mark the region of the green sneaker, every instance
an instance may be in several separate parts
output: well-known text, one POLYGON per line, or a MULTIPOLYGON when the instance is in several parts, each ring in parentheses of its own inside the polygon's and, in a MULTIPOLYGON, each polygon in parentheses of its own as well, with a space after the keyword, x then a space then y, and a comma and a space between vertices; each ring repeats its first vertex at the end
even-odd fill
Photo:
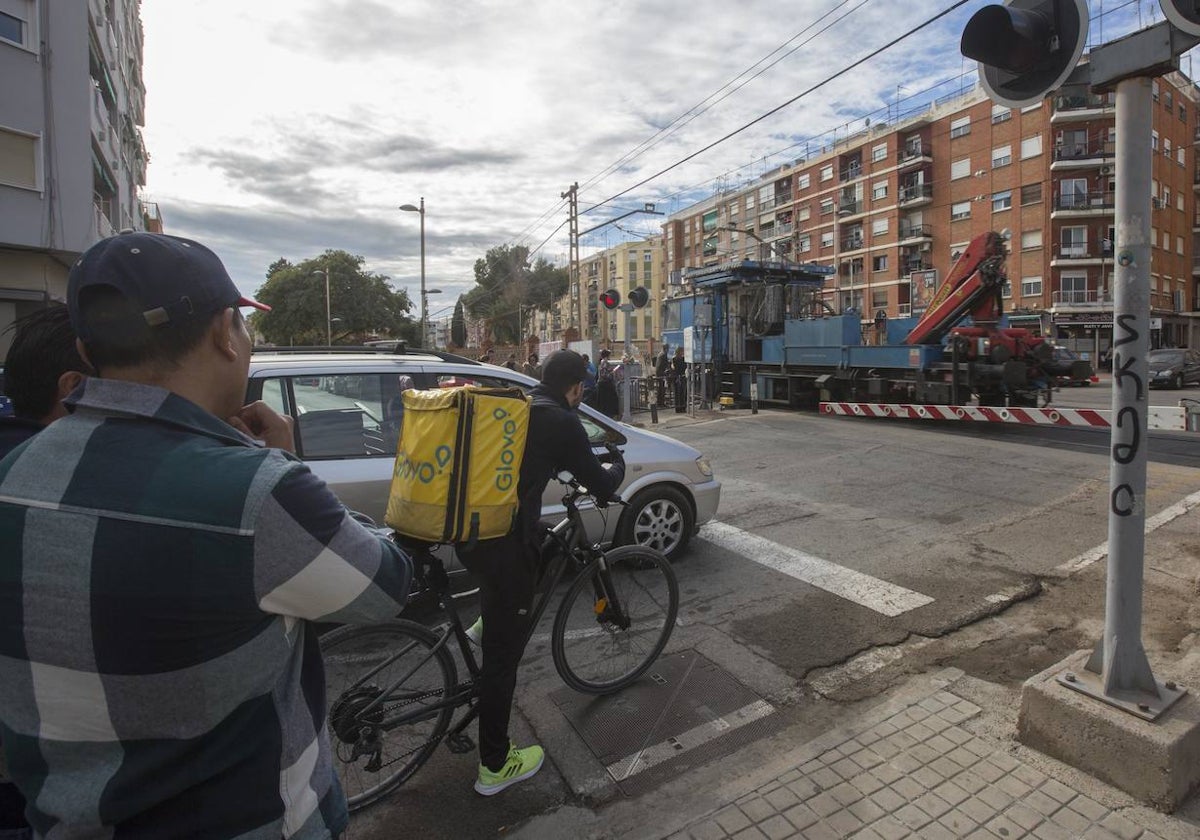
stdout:
POLYGON ((516 783, 532 777, 540 770, 544 760, 544 751, 540 746, 534 745, 518 750, 511 742, 506 764, 499 771, 492 771, 480 763, 478 770, 478 777, 474 787, 476 792, 485 796, 493 795, 516 783))
POLYGON ((483 629, 483 619, 481 615, 474 623, 465 630, 465 634, 469 642, 473 645, 477 647, 481 646, 483 629))

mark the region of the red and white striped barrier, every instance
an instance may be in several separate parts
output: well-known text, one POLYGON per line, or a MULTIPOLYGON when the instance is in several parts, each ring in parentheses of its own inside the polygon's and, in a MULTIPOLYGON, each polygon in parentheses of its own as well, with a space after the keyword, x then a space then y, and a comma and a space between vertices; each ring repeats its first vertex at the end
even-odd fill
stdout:
MULTIPOLYGON (((820 402, 821 414, 840 416, 901 419, 995 422, 1053 426, 1078 426, 1098 428, 1109 428, 1111 411, 1088 409, 1004 407, 924 404, 892 404, 833 402, 820 402)), ((1182 407, 1152 406, 1148 408, 1148 428, 1156 430, 1187 430, 1186 413, 1182 407)))

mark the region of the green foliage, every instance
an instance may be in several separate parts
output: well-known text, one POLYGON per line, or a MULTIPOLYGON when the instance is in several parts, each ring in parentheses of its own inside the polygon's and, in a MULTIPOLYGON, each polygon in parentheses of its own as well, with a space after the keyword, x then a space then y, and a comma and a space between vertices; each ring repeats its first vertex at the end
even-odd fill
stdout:
POLYGON ((451 323, 451 343, 457 347, 462 348, 467 346, 467 333, 463 298, 460 296, 455 305, 451 323))
POLYGON ((405 290, 392 290, 385 276, 363 270, 364 259, 341 250, 330 249, 320 256, 304 260, 294 265, 282 257, 268 268, 266 281, 255 297, 273 308, 271 312, 257 312, 252 315, 252 324, 266 342, 278 345, 324 345, 326 341, 326 267, 329 272, 329 313, 332 319, 332 339, 334 343, 357 343, 372 338, 399 338, 414 342, 420 330, 408 313, 413 306, 405 290))
POLYGON ((540 258, 530 267, 528 247, 503 245, 489 249, 484 258, 476 261, 474 270, 477 286, 464 296, 465 307, 472 317, 486 321, 491 336, 500 343, 515 344, 521 340, 520 312, 533 308, 548 309, 553 299, 565 293, 569 283, 568 271, 540 258))

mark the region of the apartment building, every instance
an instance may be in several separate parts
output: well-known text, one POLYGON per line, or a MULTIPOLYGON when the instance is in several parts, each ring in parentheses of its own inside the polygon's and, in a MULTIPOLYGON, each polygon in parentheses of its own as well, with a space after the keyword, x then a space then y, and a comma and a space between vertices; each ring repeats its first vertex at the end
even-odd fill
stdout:
POLYGON ((125 228, 162 230, 156 207, 141 203, 137 189, 145 184, 148 159, 140 131, 144 121, 145 92, 142 80, 142 32, 139 0, 78 0, 69 3, 46 0, 0 0, 0 129, 0 358, 7 352, 11 336, 3 333, 13 320, 50 300, 65 298, 67 272, 80 253, 98 239, 125 228))
MULTIPOLYGON (((1002 232, 1010 241, 1006 306, 1012 321, 1081 350, 1099 353, 1111 344, 1115 191, 1115 98, 1068 93, 1019 110, 993 104, 978 87, 944 99, 891 125, 878 125, 823 147, 816 156, 780 167, 748 186, 716 195, 670 216, 664 225, 664 262, 672 293, 682 293, 685 269, 744 259, 813 262, 837 266, 823 293, 831 307, 861 311, 867 341, 879 334, 868 328, 881 313, 890 318, 919 314, 963 248, 975 236, 990 229, 1002 232)), ((1200 346, 1200 268, 1193 267, 1200 224, 1195 196, 1200 184, 1196 155, 1200 95, 1192 81, 1173 72, 1154 83, 1151 303, 1154 345, 1200 346)))

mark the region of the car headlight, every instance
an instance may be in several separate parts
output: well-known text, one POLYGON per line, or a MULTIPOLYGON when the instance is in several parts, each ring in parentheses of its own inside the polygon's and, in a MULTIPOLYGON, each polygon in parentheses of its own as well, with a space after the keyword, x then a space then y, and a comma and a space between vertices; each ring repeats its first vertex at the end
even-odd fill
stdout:
POLYGON ((706 457, 700 457, 696 459, 696 465, 701 474, 707 477, 711 477, 714 474, 709 461, 706 457))

